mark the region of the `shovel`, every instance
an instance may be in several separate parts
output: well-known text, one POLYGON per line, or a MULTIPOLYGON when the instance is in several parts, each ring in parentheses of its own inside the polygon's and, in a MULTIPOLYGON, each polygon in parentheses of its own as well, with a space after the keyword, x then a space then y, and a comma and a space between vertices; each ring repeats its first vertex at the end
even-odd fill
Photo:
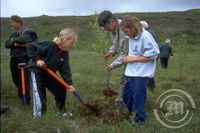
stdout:
POLYGON ((75 90, 72 86, 69 85, 65 82, 56 74, 50 69, 48 68, 46 68, 47 73, 48 73, 60 83, 69 91, 71 91, 73 94, 81 104, 81 105, 85 105, 81 97, 75 90))
POLYGON ((26 96, 25 85, 25 81, 24 74, 24 70, 26 67, 26 63, 20 63, 19 62, 18 67, 21 71, 21 75, 22 87, 22 93, 23 101, 22 102, 25 106, 26 102, 26 98, 25 94, 26 96))
POLYGON ((69 91, 71 91, 73 94, 81 104, 82 106, 87 108, 93 112, 97 112, 100 110, 97 110, 95 106, 87 103, 83 102, 83 100, 79 94, 77 93, 73 87, 69 85, 65 82, 56 74, 50 69, 49 68, 45 68, 47 72, 48 73, 60 83, 69 91))

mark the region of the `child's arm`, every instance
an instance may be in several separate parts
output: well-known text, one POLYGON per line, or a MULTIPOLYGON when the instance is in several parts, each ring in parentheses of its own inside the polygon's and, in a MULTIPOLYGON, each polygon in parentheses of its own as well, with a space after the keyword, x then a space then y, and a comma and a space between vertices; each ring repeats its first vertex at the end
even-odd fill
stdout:
POLYGON ((127 56, 125 57, 124 58, 124 63, 138 62, 147 62, 153 60, 149 57, 141 56, 135 57, 127 56))
POLYGON ((68 84, 71 85, 73 84, 71 70, 69 62, 69 53, 67 52, 65 56, 62 58, 64 59, 62 64, 60 68, 59 67, 59 72, 64 81, 68 84))

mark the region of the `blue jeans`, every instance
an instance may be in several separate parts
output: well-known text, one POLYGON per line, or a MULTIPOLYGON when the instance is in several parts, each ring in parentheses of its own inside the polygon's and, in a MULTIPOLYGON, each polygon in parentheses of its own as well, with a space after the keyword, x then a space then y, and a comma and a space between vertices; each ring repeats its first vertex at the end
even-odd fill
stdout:
POLYGON ((135 112, 136 114, 134 120, 136 122, 145 122, 146 119, 147 121, 147 111, 146 113, 144 109, 145 109, 146 97, 146 87, 148 79, 149 78, 135 77, 126 77, 125 80, 123 95, 123 99, 126 106, 130 113, 131 112, 135 112))

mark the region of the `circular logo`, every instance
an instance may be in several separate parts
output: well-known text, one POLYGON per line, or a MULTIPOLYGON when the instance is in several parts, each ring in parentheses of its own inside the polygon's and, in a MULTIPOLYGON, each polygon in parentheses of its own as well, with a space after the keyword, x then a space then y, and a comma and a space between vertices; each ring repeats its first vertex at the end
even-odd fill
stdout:
POLYGON ((195 102, 194 101, 192 97, 187 93, 186 92, 179 89, 171 89, 162 93, 158 98, 156 102, 156 109, 154 109, 154 114, 158 122, 162 124, 164 126, 168 128, 180 128, 188 124, 192 118, 193 117, 193 113, 190 111, 196 108, 195 102))

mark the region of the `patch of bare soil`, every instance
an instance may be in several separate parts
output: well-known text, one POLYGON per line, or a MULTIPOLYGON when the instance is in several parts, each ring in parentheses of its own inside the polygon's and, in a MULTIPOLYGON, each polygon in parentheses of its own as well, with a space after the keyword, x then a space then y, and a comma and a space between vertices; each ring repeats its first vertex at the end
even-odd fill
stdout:
POLYGON ((124 120, 128 120, 130 115, 128 111, 124 108, 125 109, 116 109, 112 108, 113 105, 114 104, 109 101, 110 100, 104 99, 100 100, 95 100, 94 103, 91 104, 87 103, 83 104, 86 106, 84 107, 79 109, 81 116, 87 116, 94 115, 99 119, 101 123, 105 124, 112 123, 116 123, 124 120))
POLYGON ((102 91, 104 96, 108 97, 112 97, 118 94, 118 93, 109 88, 107 88, 102 91))

